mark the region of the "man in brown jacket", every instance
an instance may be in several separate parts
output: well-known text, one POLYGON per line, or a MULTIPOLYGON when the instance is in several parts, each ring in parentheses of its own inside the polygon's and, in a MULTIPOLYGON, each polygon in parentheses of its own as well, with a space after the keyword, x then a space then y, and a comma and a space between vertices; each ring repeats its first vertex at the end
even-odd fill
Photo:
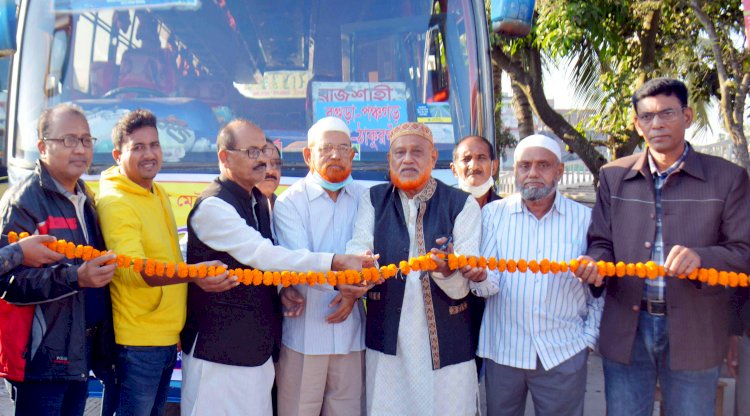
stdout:
POLYGON ((728 339, 727 289, 677 277, 700 267, 747 273, 750 256, 750 236, 748 176, 745 170, 723 159, 696 152, 685 140, 685 131, 693 120, 693 110, 687 106, 688 93, 685 85, 678 80, 659 78, 646 83, 631 97, 636 114, 636 129, 648 145, 646 152, 617 160, 601 168, 599 189, 588 234, 588 260, 639 262, 653 261, 664 266, 666 274, 650 281, 630 277, 601 280, 593 263, 576 271, 577 277, 607 288, 599 341, 603 360, 608 415, 651 415, 657 379, 661 387, 667 415, 713 415, 716 386, 728 339))

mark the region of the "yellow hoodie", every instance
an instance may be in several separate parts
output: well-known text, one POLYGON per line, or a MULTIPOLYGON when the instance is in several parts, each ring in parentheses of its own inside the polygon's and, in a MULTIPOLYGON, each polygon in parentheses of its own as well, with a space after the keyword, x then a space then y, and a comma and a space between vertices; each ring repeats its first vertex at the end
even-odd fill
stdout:
MULTIPOLYGON (((179 262, 183 261, 178 242, 176 224, 167 193, 163 187, 154 183, 150 192, 121 174, 116 165, 101 173, 100 188, 96 206, 107 248, 119 254, 143 258, 152 258, 160 261, 179 262)), ((150 287, 139 274, 129 269, 118 268, 110 285, 116 344, 131 346, 167 346, 177 344, 186 318, 187 284, 183 283, 164 286, 150 287)))

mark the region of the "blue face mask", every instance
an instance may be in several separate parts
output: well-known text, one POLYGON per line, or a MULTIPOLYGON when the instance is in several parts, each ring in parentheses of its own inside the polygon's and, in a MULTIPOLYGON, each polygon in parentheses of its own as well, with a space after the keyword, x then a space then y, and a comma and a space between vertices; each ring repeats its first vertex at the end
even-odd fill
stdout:
POLYGON ((350 174, 344 181, 337 183, 333 183, 325 180, 317 171, 313 171, 312 178, 315 183, 319 185, 324 189, 333 192, 339 191, 341 189, 354 181, 350 174))

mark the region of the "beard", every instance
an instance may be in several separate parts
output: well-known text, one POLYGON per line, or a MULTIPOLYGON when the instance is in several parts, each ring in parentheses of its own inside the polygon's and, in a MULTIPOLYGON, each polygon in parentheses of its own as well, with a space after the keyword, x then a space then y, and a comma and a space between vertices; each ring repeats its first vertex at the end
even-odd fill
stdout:
POLYGON ((516 188, 521 192, 522 199, 530 201, 535 201, 540 200, 545 198, 551 194, 556 190, 556 181, 549 184, 545 184, 541 187, 530 187, 520 182, 516 181, 516 188))
POLYGON ((391 180, 395 186, 397 188, 404 191, 411 191, 416 190, 420 188, 426 184, 430 177, 432 169, 428 167, 419 177, 411 179, 404 179, 399 176, 398 172, 394 172, 393 170, 390 170, 389 173, 391 180))
POLYGON ((319 170, 316 169, 322 178, 327 181, 331 183, 340 183, 344 181, 351 175, 352 169, 351 165, 347 166, 339 163, 324 163, 319 170))

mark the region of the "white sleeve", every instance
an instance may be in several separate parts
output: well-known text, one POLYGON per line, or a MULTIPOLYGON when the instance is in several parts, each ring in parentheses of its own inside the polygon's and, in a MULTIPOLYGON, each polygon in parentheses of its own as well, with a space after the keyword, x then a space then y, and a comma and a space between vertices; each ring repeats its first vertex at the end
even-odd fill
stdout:
POLYGON ((354 228, 351 240, 347 243, 346 250, 346 254, 355 254, 359 255, 365 252, 374 250, 374 224, 375 220, 374 209, 370 199, 370 193, 366 190, 360 199, 356 216, 354 228))
MULTIPOLYGON (((474 197, 468 196, 465 204, 462 210, 456 218, 453 228, 454 251, 457 255, 474 256, 478 256, 481 238, 481 210, 474 197)), ((460 299, 466 296, 469 291, 469 281, 465 279, 460 271, 456 270, 455 272, 445 278, 439 273, 431 273, 435 282, 447 295, 453 299, 460 299)))
POLYGON ((191 224, 197 238, 214 250, 228 253, 234 258, 241 263, 254 268, 270 271, 327 271, 331 269, 333 254, 329 253, 312 253, 307 249, 295 250, 289 250, 280 246, 274 246, 271 240, 265 238, 255 229, 247 225, 246 221, 239 214, 234 207, 219 198, 211 197, 201 202, 191 218, 191 224))
MULTIPOLYGON (((486 206, 482 211, 482 241, 480 249, 481 255, 486 258, 497 257, 497 228, 500 220, 496 218, 497 210, 495 204, 486 206)), ((470 285, 472 292, 477 296, 486 298, 499 292, 500 278, 500 273, 496 270, 487 270, 488 276, 484 281, 476 283, 472 281, 470 285)))

